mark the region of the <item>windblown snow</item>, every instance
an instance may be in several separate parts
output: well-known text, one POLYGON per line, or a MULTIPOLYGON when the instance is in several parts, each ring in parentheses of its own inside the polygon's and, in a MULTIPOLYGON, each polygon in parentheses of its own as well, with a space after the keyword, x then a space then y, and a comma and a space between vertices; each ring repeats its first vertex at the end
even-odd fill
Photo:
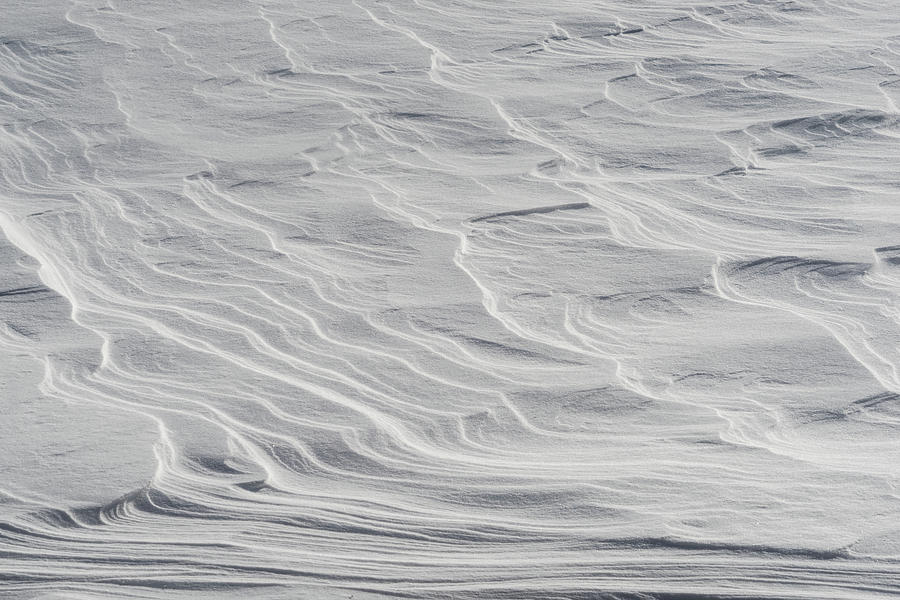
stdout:
POLYGON ((619 599, 868 599, 900 596, 900 6, 897 0, 559 0, 246 0, 0 0, 0 598, 31 599, 619 599))

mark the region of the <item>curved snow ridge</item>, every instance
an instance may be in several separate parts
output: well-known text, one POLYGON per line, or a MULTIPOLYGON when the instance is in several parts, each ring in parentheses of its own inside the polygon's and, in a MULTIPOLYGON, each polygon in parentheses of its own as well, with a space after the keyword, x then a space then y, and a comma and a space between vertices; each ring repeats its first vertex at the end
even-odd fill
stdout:
POLYGON ((0 50, 0 458, 0 596, 14 598, 508 598, 878 598, 898 595, 897 493, 900 374, 900 252, 897 245, 898 55, 890 7, 851 3, 582 3, 337 0, 316 6, 283 0, 238 5, 53 2, 6 11, 0 50))

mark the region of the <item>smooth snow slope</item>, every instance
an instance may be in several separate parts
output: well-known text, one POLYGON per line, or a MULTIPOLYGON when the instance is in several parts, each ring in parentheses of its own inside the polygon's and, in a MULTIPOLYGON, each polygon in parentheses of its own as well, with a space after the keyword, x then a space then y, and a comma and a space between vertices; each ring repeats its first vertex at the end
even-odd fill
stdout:
POLYGON ((0 395, 0 598, 641 598, 878 598, 900 596, 900 2, 890 1, 494 0, 249 0, 0 0, 0 395))

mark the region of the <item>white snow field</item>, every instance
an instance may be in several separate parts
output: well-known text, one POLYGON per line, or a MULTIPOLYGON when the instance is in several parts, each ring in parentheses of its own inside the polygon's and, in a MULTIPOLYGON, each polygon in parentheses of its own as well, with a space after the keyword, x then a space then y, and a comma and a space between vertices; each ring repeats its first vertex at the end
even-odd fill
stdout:
POLYGON ((487 599, 516 600, 869 599, 900 595, 900 0, 0 0, 0 596, 4 599, 487 599))

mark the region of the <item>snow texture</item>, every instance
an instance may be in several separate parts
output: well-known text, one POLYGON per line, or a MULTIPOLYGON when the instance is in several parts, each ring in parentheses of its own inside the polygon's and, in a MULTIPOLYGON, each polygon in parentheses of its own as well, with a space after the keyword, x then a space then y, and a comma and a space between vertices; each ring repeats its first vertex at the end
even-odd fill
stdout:
POLYGON ((872 599, 900 596, 900 6, 897 0, 321 0, 0 0, 0 597, 14 599, 499 599, 503 600, 872 599))

